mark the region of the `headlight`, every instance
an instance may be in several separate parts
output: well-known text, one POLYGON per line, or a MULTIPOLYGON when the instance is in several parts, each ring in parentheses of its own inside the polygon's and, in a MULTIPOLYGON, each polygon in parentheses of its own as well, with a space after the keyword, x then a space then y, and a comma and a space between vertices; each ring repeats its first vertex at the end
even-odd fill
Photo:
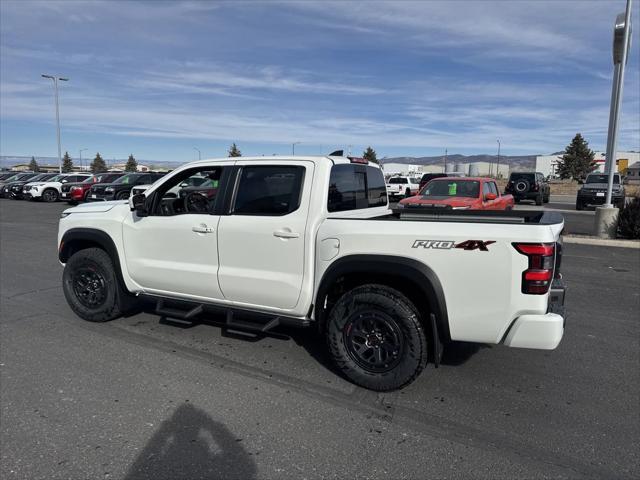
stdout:
POLYGON ((83 187, 76 186, 72 186, 70 189, 70 191, 75 191, 83 189, 81 188, 83 187))
POLYGON ((65 218, 71 214, 72 213, 63 212, 60 215, 60 217, 61 219, 65 218))
POLYGON ((114 188, 112 187, 106 187, 105 190, 105 192, 114 192, 114 188))
POLYGON ((401 203, 398 203, 397 206, 397 208, 405 208, 405 205, 401 203))
POLYGON ((457 207, 452 207, 453 210, 466 210, 472 208, 469 206, 461 206, 457 207))

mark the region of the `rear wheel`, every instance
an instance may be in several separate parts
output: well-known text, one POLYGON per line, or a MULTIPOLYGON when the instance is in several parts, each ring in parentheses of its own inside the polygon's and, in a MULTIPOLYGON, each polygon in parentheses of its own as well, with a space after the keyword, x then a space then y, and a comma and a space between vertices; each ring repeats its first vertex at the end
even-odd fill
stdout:
POLYGON ((543 195, 541 194, 537 196, 535 200, 535 204, 538 206, 541 206, 543 203, 543 195))
POLYGON ((49 203, 54 202, 58 200, 59 195, 57 190, 53 188, 47 188, 42 194, 42 200, 49 203))
POLYGON ((378 391, 387 391, 400 388, 412 382, 420 373, 427 363, 427 339, 416 308, 403 294, 387 286, 371 284, 358 287, 344 294, 337 302, 330 312, 325 332, 329 351, 337 368, 352 382, 363 387, 378 391))
POLYGON ((136 300, 120 286, 111 257, 104 250, 97 248, 87 248, 79 251, 72 255, 67 262, 63 272, 63 289, 65 297, 71 309, 79 316, 85 320, 95 322, 104 322, 117 318, 132 309, 136 300))

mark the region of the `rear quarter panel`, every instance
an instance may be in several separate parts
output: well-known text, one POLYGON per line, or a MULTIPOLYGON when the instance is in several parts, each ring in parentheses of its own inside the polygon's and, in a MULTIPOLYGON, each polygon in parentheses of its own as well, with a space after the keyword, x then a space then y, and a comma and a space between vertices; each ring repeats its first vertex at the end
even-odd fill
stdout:
POLYGON ((339 254, 330 260, 316 259, 316 292, 323 274, 334 261, 345 256, 358 254, 395 256, 416 259, 432 269, 441 282, 448 312, 450 332, 453 340, 493 343, 499 343, 512 321, 519 316, 528 313, 541 314, 546 312, 548 295, 525 295, 521 293, 521 274, 527 267, 527 258, 514 249, 511 242, 552 242, 556 238, 550 226, 502 224, 342 219, 327 219, 320 227, 317 239, 320 245, 324 239, 339 239, 339 254), (457 244, 469 240, 493 241, 487 251, 456 249, 413 248, 416 240, 429 240, 452 241, 457 244))

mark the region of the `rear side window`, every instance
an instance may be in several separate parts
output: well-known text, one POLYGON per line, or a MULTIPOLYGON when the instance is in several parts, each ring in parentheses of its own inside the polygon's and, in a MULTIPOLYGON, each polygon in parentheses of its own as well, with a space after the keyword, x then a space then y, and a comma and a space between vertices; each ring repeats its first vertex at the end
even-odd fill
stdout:
POLYGON ((288 214, 299 208, 305 168, 301 166, 249 166, 242 169, 237 191, 233 213, 237 215, 256 215, 279 216, 288 214))
POLYGON ((328 212, 334 212, 352 210, 381 206, 386 206, 387 202, 386 186, 381 170, 371 166, 347 164, 339 164, 332 167, 329 184, 328 205, 328 212))
POLYGON ((408 182, 407 178, 395 177, 394 177, 389 180, 389 184, 407 184, 408 182))
POLYGON ((490 186, 491 193, 493 193, 497 196, 498 196, 498 192, 497 187, 495 183, 496 182, 489 182, 489 186, 490 186))

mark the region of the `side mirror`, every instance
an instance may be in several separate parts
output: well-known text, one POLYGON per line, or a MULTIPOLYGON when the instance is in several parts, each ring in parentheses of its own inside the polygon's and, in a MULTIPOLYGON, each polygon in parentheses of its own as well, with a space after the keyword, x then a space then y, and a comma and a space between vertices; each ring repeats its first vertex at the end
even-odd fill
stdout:
POLYGON ((489 193, 485 195, 485 200, 495 200, 497 197, 497 195, 493 193, 489 193))
POLYGON ((583 183, 584 185, 584 181, 581 179, 579 179, 578 182, 578 184, 582 185, 583 183))
POLYGON ((64 179, 60 182, 62 183, 66 183, 69 181, 65 179, 64 179))
POLYGON ((148 216, 148 212, 146 208, 146 197, 143 193, 139 193, 134 195, 129 198, 129 205, 131 211, 135 211, 137 216, 144 217, 148 216))
POLYGON ((189 186, 190 185, 186 182, 184 182, 180 184, 180 188, 185 188, 189 186))

